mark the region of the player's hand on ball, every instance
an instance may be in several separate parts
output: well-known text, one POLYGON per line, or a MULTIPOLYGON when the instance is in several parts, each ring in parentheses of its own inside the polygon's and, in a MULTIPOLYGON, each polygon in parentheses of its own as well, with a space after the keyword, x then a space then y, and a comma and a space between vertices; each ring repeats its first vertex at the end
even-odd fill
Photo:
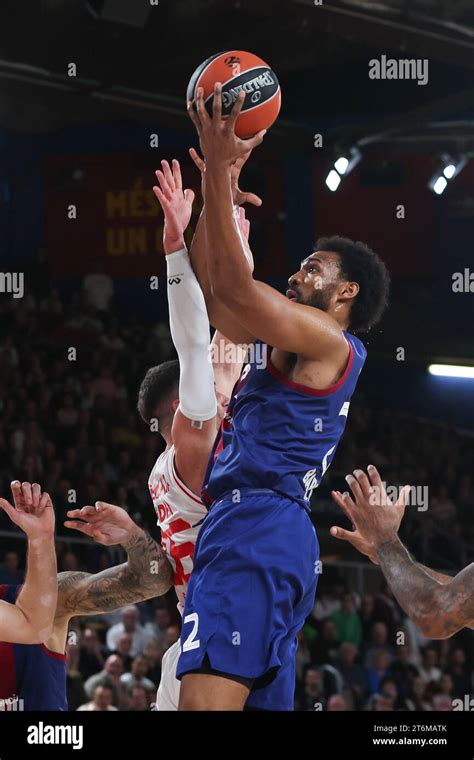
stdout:
POLYGON ((42 493, 41 486, 36 483, 13 481, 11 485, 14 506, 5 499, 0 499, 0 508, 4 510, 13 522, 25 532, 30 540, 41 538, 50 538, 54 536, 55 522, 55 516, 51 499, 48 493, 42 493))
POLYGON ((134 522, 125 510, 118 506, 102 502, 97 502, 96 506, 86 506, 81 509, 67 511, 68 520, 64 522, 65 527, 78 531, 90 537, 99 543, 106 545, 126 544, 136 535, 144 533, 134 522))
MULTIPOLYGON (((258 207, 262 205, 262 199, 254 193, 242 191, 239 186, 239 179, 242 168, 251 154, 251 149, 245 155, 234 162, 231 167, 231 185, 234 205, 241 206, 247 202, 258 207)), ((190 156, 201 173, 203 186, 203 193, 204 195, 205 161, 199 155, 194 148, 190 148, 189 151, 190 156)))
POLYGON ((213 114, 211 119, 206 109, 203 94, 203 88, 198 88, 196 95, 196 110, 194 110, 192 102, 188 101, 188 112, 198 132, 203 155, 207 165, 222 165, 230 168, 235 161, 246 157, 249 152, 263 141, 266 130, 262 130, 253 137, 246 140, 237 137, 235 133, 235 124, 241 110, 245 96, 243 90, 239 93, 230 114, 226 120, 222 120, 222 86, 219 82, 215 85, 213 101, 213 114))
POLYGON ((183 191, 180 166, 177 160, 173 158, 172 169, 167 161, 161 161, 162 169, 155 172, 159 185, 153 187, 153 191, 159 202, 163 211, 165 220, 163 238, 165 254, 170 254, 181 249, 185 246, 184 233, 188 226, 192 215, 192 207, 195 195, 191 188, 183 191))

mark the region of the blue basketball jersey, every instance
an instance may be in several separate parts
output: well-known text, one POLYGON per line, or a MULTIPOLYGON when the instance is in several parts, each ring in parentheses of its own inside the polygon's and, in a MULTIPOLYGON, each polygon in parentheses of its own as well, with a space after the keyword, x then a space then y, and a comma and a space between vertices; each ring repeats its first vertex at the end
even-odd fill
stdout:
MULTIPOLYGON (((29 645, 0 642, 0 711, 34 711, 38 710, 63 711, 68 710, 66 692, 66 655, 51 651, 43 644, 29 645)), ((0 585, 0 598, 14 604, 22 586, 0 585)))
POLYGON ((345 332, 350 351, 347 366, 339 381, 327 389, 317 390, 291 381, 271 363, 271 347, 263 346, 267 361, 257 363, 253 361, 246 365, 234 390, 209 461, 202 492, 203 501, 209 506, 225 494, 246 488, 271 490, 295 501, 308 510, 312 492, 319 484, 333 458, 346 424, 350 401, 366 357, 366 349, 359 339, 345 332))

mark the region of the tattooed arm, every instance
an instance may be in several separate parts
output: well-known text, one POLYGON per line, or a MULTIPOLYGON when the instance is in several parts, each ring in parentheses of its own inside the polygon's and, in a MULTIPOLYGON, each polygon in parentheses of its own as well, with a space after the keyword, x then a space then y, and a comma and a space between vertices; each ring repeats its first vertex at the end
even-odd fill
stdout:
POLYGON ((135 603, 165 594, 171 586, 173 578, 171 566, 161 546, 135 524, 124 510, 116 506, 100 503, 99 511, 89 507, 69 512, 69 517, 78 517, 85 522, 77 523, 68 520, 66 525, 86 534, 107 545, 120 543, 127 553, 128 559, 126 563, 108 569, 96 574, 80 572, 63 572, 58 575, 59 584, 56 617, 69 617, 104 613, 135 603))
POLYGON ((440 582, 424 571, 423 567, 412 560, 408 552, 398 538, 394 538, 377 547, 377 557, 381 568, 395 596, 402 607, 426 637, 434 639, 447 639, 463 627, 474 625, 474 563, 468 566, 448 582, 440 582))
POLYGON ((474 626, 474 564, 470 565, 453 578, 436 572, 417 563, 412 559, 397 535, 409 493, 406 486, 402 491, 397 502, 393 504, 387 495, 384 485, 376 468, 369 465, 367 475, 361 470, 356 470, 346 477, 353 499, 348 493, 332 492, 334 501, 339 505, 352 524, 353 529, 349 531, 336 526, 331 527, 331 535, 348 542, 379 565, 400 605, 427 638, 443 639, 449 637, 462 628, 474 626))

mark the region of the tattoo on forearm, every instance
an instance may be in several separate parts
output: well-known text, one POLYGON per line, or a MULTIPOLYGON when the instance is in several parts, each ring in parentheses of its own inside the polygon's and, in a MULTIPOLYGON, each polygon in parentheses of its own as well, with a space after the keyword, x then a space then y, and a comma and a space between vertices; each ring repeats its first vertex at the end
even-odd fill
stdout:
POLYGON ((424 624, 424 628, 437 638, 446 638, 465 626, 471 625, 474 618, 474 564, 464 569, 448 583, 443 583, 430 575, 412 559, 402 543, 397 539, 387 542, 378 548, 377 553, 381 569, 398 601, 406 613, 418 624, 424 624))
POLYGON ((137 603, 166 593, 172 584, 172 568, 161 546, 144 532, 135 536, 124 546, 128 555, 128 562, 94 574, 79 572, 63 572, 58 575, 59 589, 57 615, 82 615, 104 613, 121 607, 128 604, 137 603))

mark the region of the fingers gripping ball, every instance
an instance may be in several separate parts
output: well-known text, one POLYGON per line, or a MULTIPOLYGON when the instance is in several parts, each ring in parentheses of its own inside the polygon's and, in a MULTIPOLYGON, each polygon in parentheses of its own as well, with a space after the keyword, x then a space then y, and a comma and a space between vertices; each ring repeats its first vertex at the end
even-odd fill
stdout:
POLYGON ((275 121, 279 113, 281 104, 281 91, 277 77, 267 63, 257 56, 245 51, 231 50, 211 56, 203 62, 194 72, 189 82, 187 92, 187 100, 193 102, 198 86, 204 89, 204 99, 208 112, 212 116, 213 93, 216 82, 222 82, 222 117, 227 118, 236 100, 238 94, 242 89, 246 93, 241 112, 236 120, 235 132, 238 137, 243 138, 252 137, 260 131, 269 128, 275 121))

